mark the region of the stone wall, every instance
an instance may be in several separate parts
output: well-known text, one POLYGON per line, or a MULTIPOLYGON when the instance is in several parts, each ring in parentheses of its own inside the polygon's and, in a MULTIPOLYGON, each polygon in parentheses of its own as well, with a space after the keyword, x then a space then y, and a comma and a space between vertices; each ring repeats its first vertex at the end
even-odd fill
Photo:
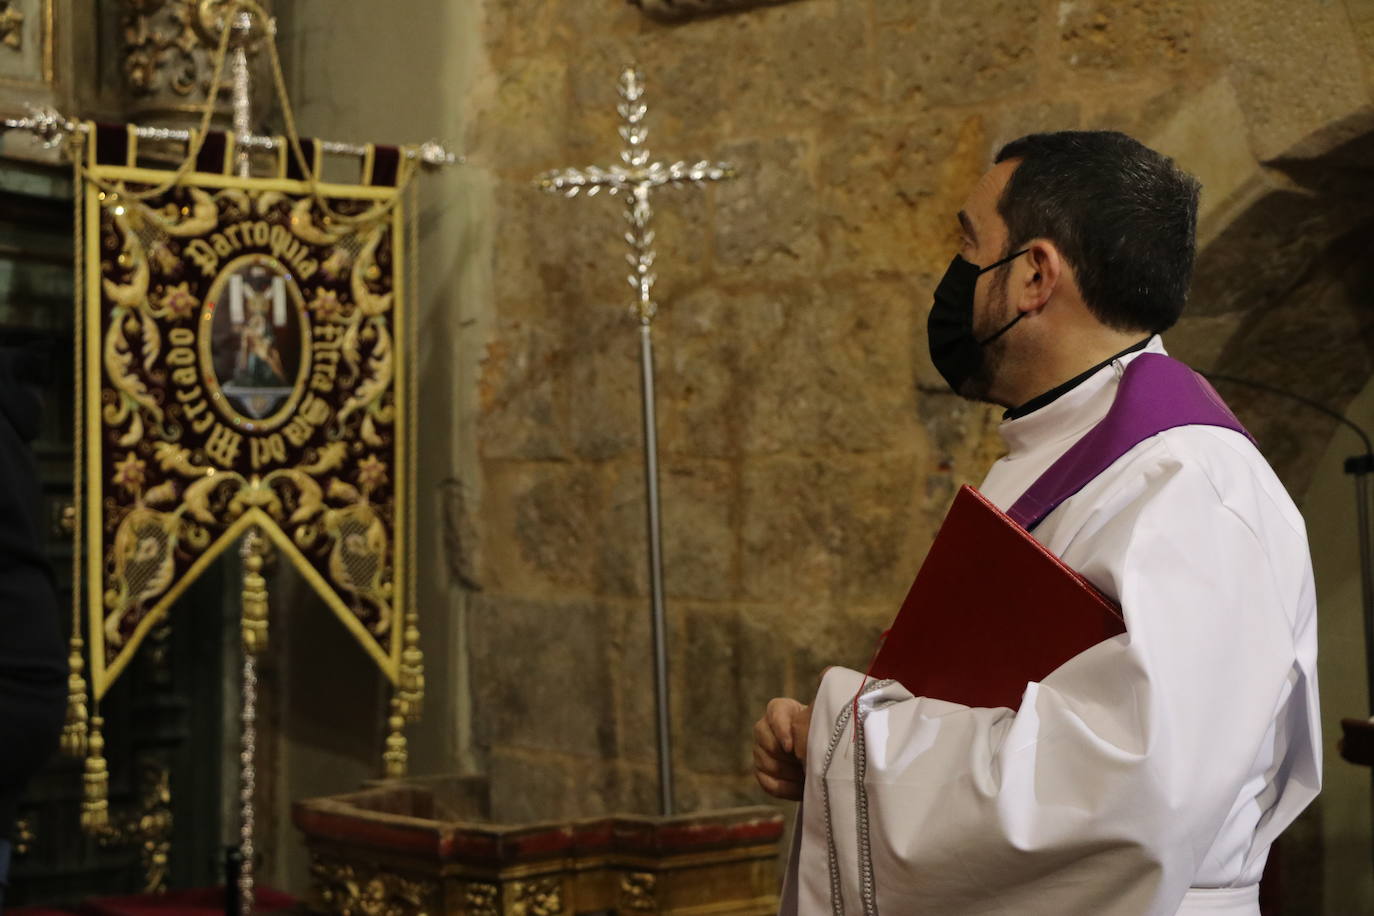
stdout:
MULTIPOLYGON (((952 216, 1000 132, 1008 139, 1019 127, 964 107, 938 74, 947 62, 898 49, 916 39, 915 23, 878 24, 846 3, 806 2, 665 27, 619 4, 488 4, 485 38, 496 91, 478 119, 472 156, 497 174, 493 325, 479 380, 481 596, 471 615, 475 732, 499 794, 524 815, 607 806, 654 809, 654 755, 637 342, 624 278, 619 203, 536 196, 529 178, 546 167, 608 163, 618 152, 615 78, 632 55, 647 74, 651 148, 666 158, 726 158, 740 167, 740 179, 707 192, 663 193, 658 206, 662 314, 657 324, 665 548, 679 806, 689 809, 759 801, 748 771, 750 726, 769 696, 807 692, 826 663, 863 664, 906 587, 957 483, 976 479, 992 458, 992 414, 947 397, 922 357, 924 299, 952 249, 952 216)), ((1034 15, 957 38, 985 71, 983 98, 1001 95, 994 73, 1004 73, 1013 92, 1034 74, 1033 49, 1017 44, 1034 15)))
MULTIPOLYGON (((805 0, 667 25, 620 3, 492 2, 484 4, 485 83, 476 94, 470 157, 495 178, 491 310, 480 366, 473 486, 481 591, 470 617, 475 738, 489 770, 519 810, 558 812, 585 806, 652 807, 653 750, 635 329, 627 314, 619 205, 605 199, 567 201, 535 195, 529 178, 548 167, 609 163, 616 152, 615 75, 633 57, 647 73, 651 148, 670 158, 727 158, 740 166, 740 179, 713 190, 660 197, 660 398, 665 526, 679 804, 690 807, 758 800, 748 773, 748 727, 770 695, 807 692, 826 663, 862 664, 905 589, 957 484, 978 480, 997 452, 994 414, 947 396, 925 357, 923 320, 933 282, 955 248, 953 212, 1000 144, 1030 130, 1111 126, 1157 144, 1204 178, 1204 303, 1169 341, 1198 363, 1295 383, 1303 376, 1248 357, 1263 346, 1226 347, 1276 297, 1221 295, 1255 272, 1239 262, 1288 257, 1269 277, 1296 280, 1352 225, 1351 210, 1316 190, 1288 190, 1311 214, 1266 239, 1254 230, 1298 212, 1276 199, 1279 161, 1317 162, 1363 129, 1369 99, 1368 26, 1352 29, 1360 4, 1291 3, 1286 16, 1259 2, 900 3, 893 0, 805 0)), ((1362 337, 1354 334, 1322 396, 1343 404, 1370 373, 1362 337)), ((1306 447, 1278 457, 1299 490, 1331 430, 1319 423, 1286 431, 1306 447)), ((1293 323, 1268 318, 1267 347, 1292 341, 1293 323)), ((1289 412, 1263 405, 1278 441, 1289 412)), ((1328 329, 1304 323, 1302 339, 1316 346, 1328 329)))

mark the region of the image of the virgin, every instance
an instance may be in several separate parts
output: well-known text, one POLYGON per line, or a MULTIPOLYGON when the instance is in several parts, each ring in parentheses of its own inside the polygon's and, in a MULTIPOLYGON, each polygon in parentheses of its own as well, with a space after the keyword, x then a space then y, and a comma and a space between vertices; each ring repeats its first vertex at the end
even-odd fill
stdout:
POLYGON ((285 277, 263 265, 254 264, 240 268, 228 277, 222 304, 214 316, 212 353, 215 373, 233 409, 254 419, 266 417, 292 392, 299 360, 293 357, 299 346, 298 334, 291 320, 285 277))

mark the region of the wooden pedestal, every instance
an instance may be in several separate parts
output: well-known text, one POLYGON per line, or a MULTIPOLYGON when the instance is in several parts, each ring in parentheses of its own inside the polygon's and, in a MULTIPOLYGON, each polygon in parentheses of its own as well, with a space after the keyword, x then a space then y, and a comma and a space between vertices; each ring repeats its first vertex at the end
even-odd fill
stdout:
POLYGON ((774 808, 754 807, 663 817, 625 815, 525 824, 499 824, 486 821, 480 781, 436 778, 379 784, 350 794, 299 801, 292 817, 304 834, 312 859, 312 886, 307 905, 317 913, 399 916, 644 916, 767 916, 776 912, 778 880, 776 865, 783 818, 774 808))

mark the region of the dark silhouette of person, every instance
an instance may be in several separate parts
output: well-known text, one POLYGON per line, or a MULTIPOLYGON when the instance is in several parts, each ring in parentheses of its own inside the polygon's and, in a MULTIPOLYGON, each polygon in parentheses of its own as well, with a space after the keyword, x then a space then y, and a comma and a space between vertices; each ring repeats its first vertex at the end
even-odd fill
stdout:
POLYGON ((46 369, 47 359, 33 351, 0 347, 0 914, 3 910, 17 805, 24 786, 55 751, 65 718, 67 664, 60 623, 54 574, 44 554, 39 524, 41 488, 31 442, 38 435, 41 404, 34 384, 46 369))

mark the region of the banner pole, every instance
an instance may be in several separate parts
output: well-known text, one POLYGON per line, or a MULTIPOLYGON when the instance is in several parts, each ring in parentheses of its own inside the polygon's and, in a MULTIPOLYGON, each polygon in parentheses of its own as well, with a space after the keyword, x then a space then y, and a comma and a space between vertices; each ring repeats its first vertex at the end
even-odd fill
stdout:
MULTIPOLYGON (((247 624, 251 605, 257 602, 249 595, 259 587, 264 611, 266 606, 266 587, 260 573, 263 559, 259 544, 263 540, 257 526, 247 529, 242 544, 242 580, 241 615, 244 622, 242 652, 240 729, 240 817, 239 832, 240 852, 236 894, 225 896, 227 916, 251 916, 255 908, 255 830, 257 665, 256 654, 260 647, 250 642, 247 624), (228 909, 237 903, 237 914, 228 909)), ((236 137, 245 138, 252 134, 250 79, 247 45, 251 36, 252 15, 244 9, 235 14, 233 24, 225 23, 237 33, 232 52, 232 120, 236 137)), ((235 150, 235 172, 239 178, 251 177, 250 149, 240 143, 235 150)))

